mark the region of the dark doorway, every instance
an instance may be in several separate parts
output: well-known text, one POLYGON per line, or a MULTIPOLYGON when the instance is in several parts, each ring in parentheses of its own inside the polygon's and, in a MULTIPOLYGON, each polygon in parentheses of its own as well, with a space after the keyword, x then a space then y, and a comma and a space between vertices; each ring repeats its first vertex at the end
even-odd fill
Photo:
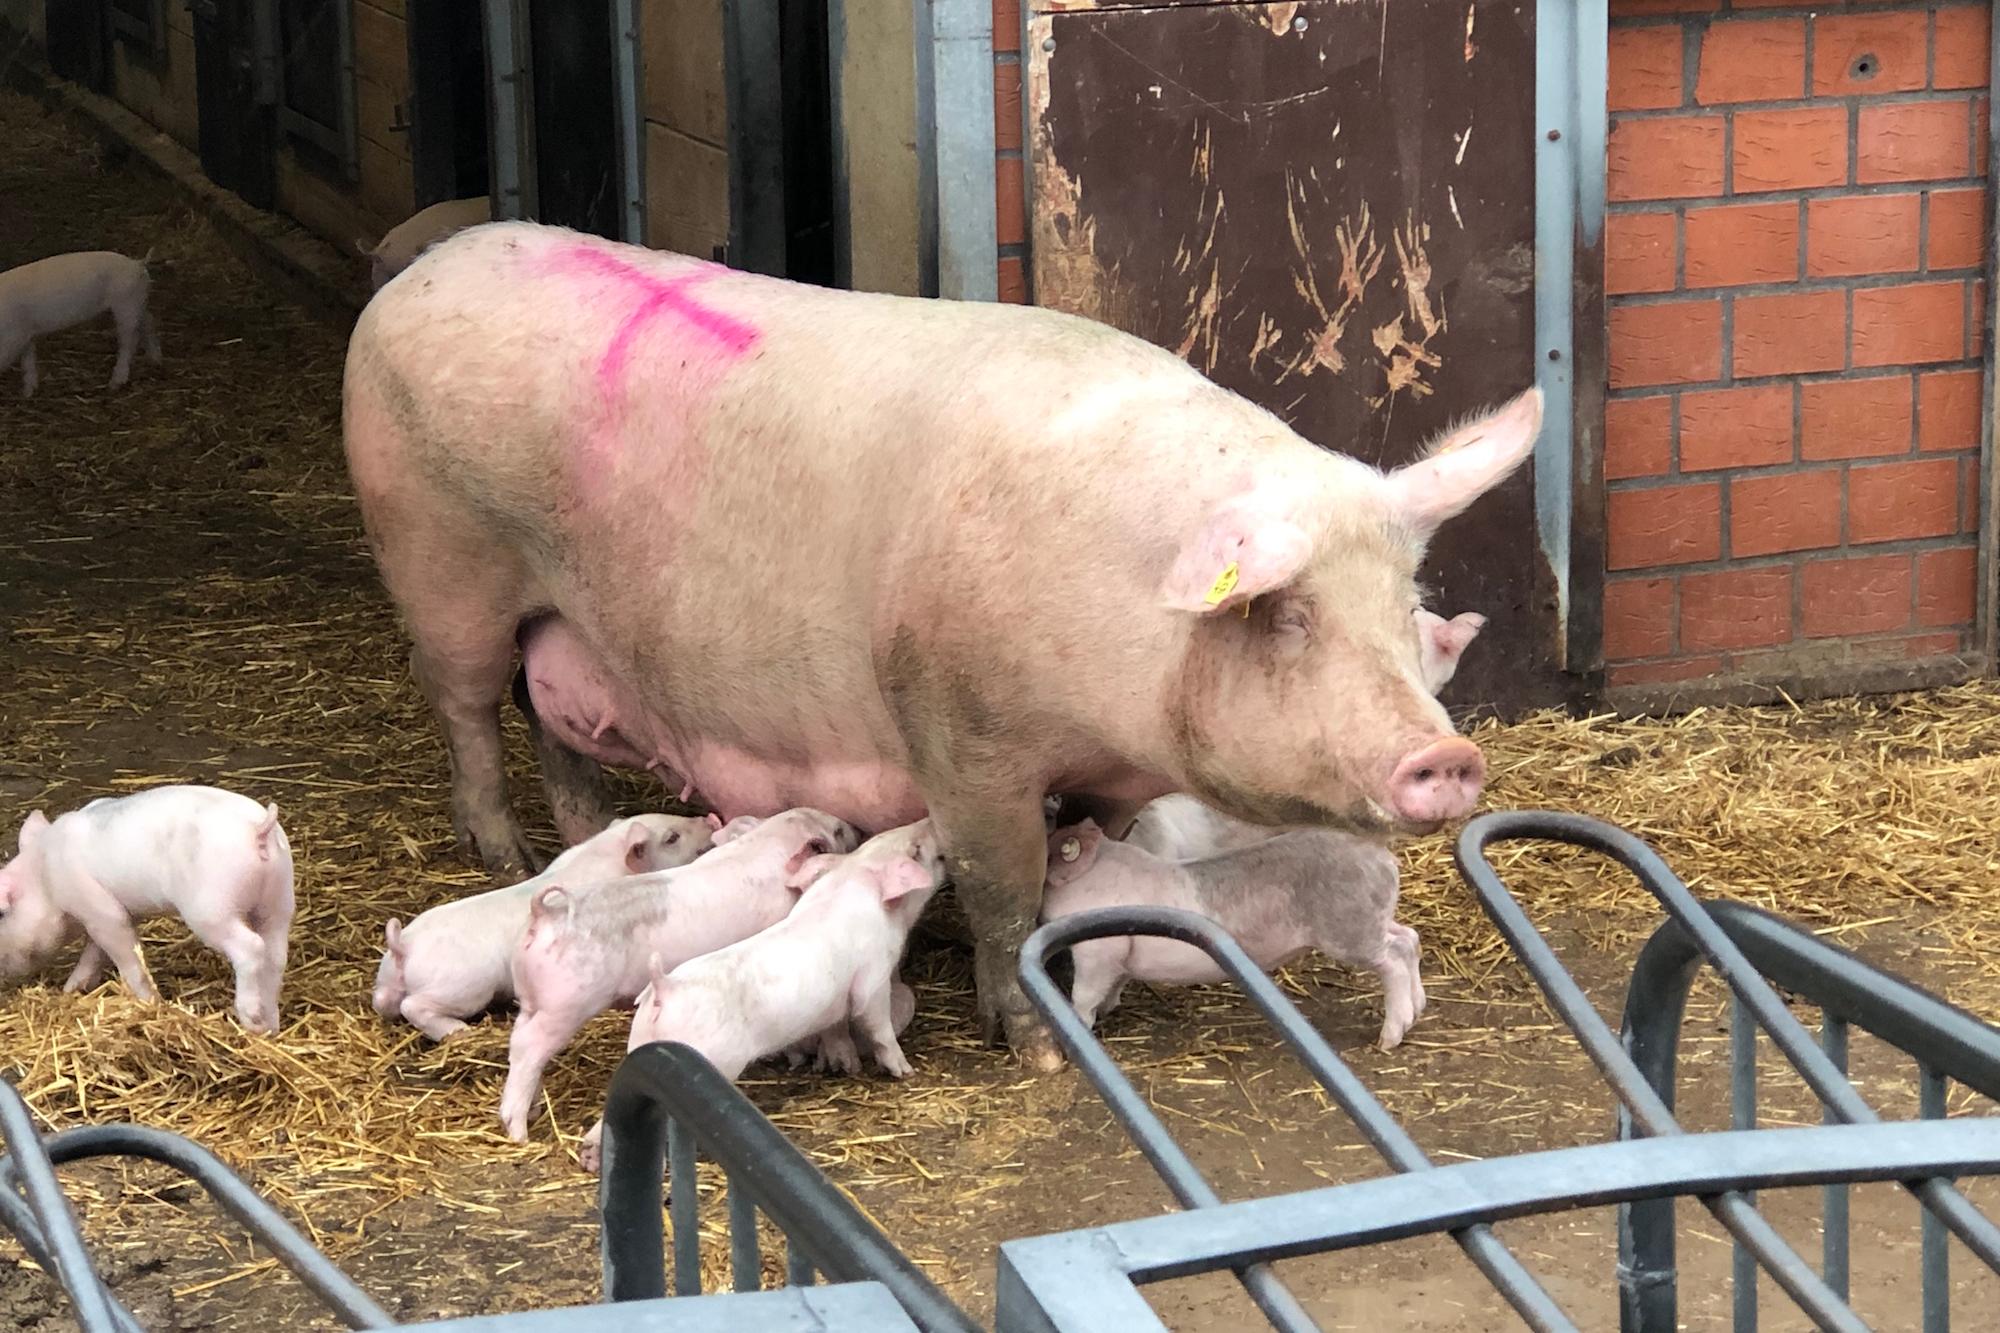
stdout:
POLYGON ((216 184, 236 193, 255 208, 271 209, 275 202, 275 116, 272 108, 258 101, 256 82, 256 38, 253 0, 196 0, 189 6, 193 21, 196 73, 198 151, 204 174, 216 184))
POLYGON ((792 279, 826 286, 838 282, 833 167, 834 140, 832 118, 828 8, 826 0, 780 0, 780 75, 782 90, 784 205, 786 237, 784 274, 792 279))
POLYGON ((74 0, 45 0, 46 52, 51 72, 99 94, 108 91, 108 66, 106 12, 96 3, 78 3, 74 0))
POLYGON ((411 83, 410 130, 416 206, 420 208, 445 200, 477 197, 489 193, 488 118, 484 33, 481 6, 458 0, 407 0, 406 12, 411 83))
POLYGON ((529 16, 538 220, 612 238, 620 236, 621 179, 612 14, 608 0, 530 0, 529 16))

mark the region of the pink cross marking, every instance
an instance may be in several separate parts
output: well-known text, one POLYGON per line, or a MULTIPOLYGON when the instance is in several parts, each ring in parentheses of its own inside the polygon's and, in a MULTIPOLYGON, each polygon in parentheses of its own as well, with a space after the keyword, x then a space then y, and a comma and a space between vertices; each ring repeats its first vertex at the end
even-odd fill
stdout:
POLYGON ((619 391, 637 338, 663 316, 672 315, 719 347, 731 361, 745 354, 757 341, 760 333, 752 325, 704 304, 689 294, 689 290, 727 270, 709 267, 669 279, 658 278, 591 246, 577 245, 561 253, 562 267, 607 279, 637 291, 641 298, 637 306, 623 319, 601 359, 597 373, 601 391, 609 398, 619 391))

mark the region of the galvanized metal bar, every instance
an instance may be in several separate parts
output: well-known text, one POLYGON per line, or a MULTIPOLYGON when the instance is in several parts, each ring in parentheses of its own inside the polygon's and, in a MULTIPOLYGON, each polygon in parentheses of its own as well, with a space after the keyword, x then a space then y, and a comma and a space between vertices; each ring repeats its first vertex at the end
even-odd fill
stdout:
MULTIPOLYGON (((0 1078, 0 1134, 4 1134, 9 1162, 25 1196, 25 1205, 35 1223, 47 1261, 42 1266, 56 1278, 70 1297, 75 1318, 83 1333, 118 1333, 110 1292, 93 1265, 71 1209, 55 1175, 54 1165, 25 1100, 11 1083, 0 1078)), ((13 1181, 6 1186, 11 1196, 13 1181)))
MULTIPOLYGON (((1625 1051, 1669 1113, 1674 1109, 1676 1056, 1687 997, 1701 960, 1684 937, 1662 928, 1641 948, 1628 985, 1621 1037, 1625 1051)), ((1618 1209, 1620 1333, 1674 1333, 1678 1328, 1675 1208, 1673 1199, 1635 1201, 1618 1209)), ((1622 1141, 1642 1136, 1629 1107, 1621 1100, 1617 1107, 1617 1138, 1622 1141)))
POLYGON ((644 168, 644 116, 640 80, 642 63, 639 7, 635 0, 610 0, 622 197, 620 239, 639 246, 646 243, 646 209, 644 168))
MULTIPOLYGON (((728 1171, 747 1196, 833 1283, 880 1282, 925 1333, 973 1333, 979 1327, 960 1310, 735 1087, 695 1050, 677 1043, 654 1043, 627 1054, 613 1078, 604 1110, 603 1169, 599 1198, 604 1221, 606 1299, 619 1302, 665 1295, 659 1198, 660 1141, 672 1125, 728 1171)), ((691 1167, 673 1179, 673 1203, 695 1193, 691 1167)), ((676 1214, 677 1246, 682 1222, 676 1214)))
MULTIPOLYGON (((833 285, 846 290, 853 287, 853 211, 851 174, 854 157, 847 114, 847 89, 846 66, 848 33, 847 0, 825 0, 827 20, 828 111, 831 128, 831 182, 833 225, 833 285)), ((913 42, 912 59, 916 60, 916 46, 913 42)), ((921 106, 917 107, 917 119, 921 121, 921 106)))
POLYGON ((784 277, 787 259, 780 26, 780 6, 769 0, 723 0, 724 71, 727 107, 729 162, 729 264, 737 269, 784 277))
MULTIPOLYGON (((1950 1323, 1949 1245, 1942 1221, 1928 1208, 1921 1213, 1921 1316, 1923 1333, 1949 1333, 1950 1323)), ((1946 1118, 1947 1079, 1939 1072, 1919 1064, 1919 1116, 1926 1120, 1942 1120, 1946 1118)))
POLYGON ((815 1273, 812 1261, 802 1248, 787 1234, 786 1239, 786 1280, 788 1285, 802 1287, 815 1284, 815 1273))
POLYGON ((922 269, 928 276, 925 292, 953 299, 992 301, 998 299, 998 238, 994 175, 995 151, 993 5, 990 0, 915 0, 919 54, 920 163, 928 156, 928 170, 920 166, 920 184, 930 191, 920 223, 920 243, 935 247, 922 269))
POLYGON ((996 1287, 996 1333, 1145 1333, 1166 1328, 1133 1281, 1114 1242, 1099 1228, 1001 1244, 996 1287))
MULTIPOLYGON (((1023 946, 1019 971, 1027 997, 1051 1024, 1057 1038, 1185 1209, 1214 1207, 1220 1200, 1101 1044, 1096 1041, 1047 971, 1047 960, 1056 953, 1088 939, 1137 934, 1165 936, 1202 948, 1242 990, 1284 1041, 1381 1154, 1397 1171, 1424 1171, 1433 1165, 1411 1138, 1270 979, 1219 925, 1194 913, 1170 909, 1113 908, 1078 913, 1040 927, 1023 946)), ((1484 1227, 1474 1227, 1452 1237, 1533 1329, 1563 1330, 1575 1327, 1527 1269, 1484 1227)), ((1272 1321, 1285 1327, 1266 1300, 1282 1308, 1297 1301, 1268 1271, 1251 1267, 1238 1276, 1272 1321)))
MULTIPOLYGON (((2000 414, 2000 382, 1996 382, 1996 355, 2000 355, 2000 340, 1989 331, 2000 329, 2000 283, 1988 281, 1984 327, 1990 332, 1981 353, 1982 403, 1979 456, 1979 496, 1973 648, 1989 672, 2000 659, 2000 604, 1995 604, 2000 577, 2000 465, 1996 465, 1995 415, 2000 414)), ((1987 110, 1988 151, 1985 166, 1985 217, 2000 218, 2000 100, 1988 99, 1987 110)), ((1989 42, 1989 88, 2000 87, 2000 0, 1993 0, 1989 42)), ((1989 276, 2000 272, 2000 231, 1989 220, 1985 237, 1985 269, 1989 276)))
MULTIPOLYGON (((1678 1131, 1638 1072, 1610 1040, 1601 1019, 1502 885, 1484 853, 1489 844, 1514 839, 1547 839, 1597 850, 1627 867, 1667 910, 1818 1097, 1849 1123, 1871 1123, 1878 1119, 1845 1078, 1828 1064, 1814 1041, 1738 947, 1652 848, 1623 830, 1586 816, 1543 811, 1489 813, 1467 823, 1453 852, 1461 872, 1520 957, 1527 962, 1621 1099, 1637 1096, 1643 1101, 1629 1103, 1642 1126, 1654 1116, 1678 1131)), ((1807 1289, 1821 1302, 1832 1294, 1762 1218, 1738 1202, 1703 1200, 1724 1224, 1748 1243, 1795 1301, 1807 1289), (1770 1267, 1782 1255, 1783 1273, 1770 1267)), ((2000 1272, 2000 1230, 1944 1181, 1922 1180, 1905 1183, 1990 1268, 2000 1272)), ((1840 1010, 1855 1022, 1861 1014, 1843 1004, 1840 1010)))
POLYGON ((1567 613, 1571 575, 1569 546, 1571 511, 1573 404, 1573 282, 1579 192, 1577 155, 1579 112, 1579 17, 1574 2, 1562 0, 1535 5, 1535 141, 1534 310, 1536 382, 1543 392, 1543 423, 1533 462, 1538 541, 1555 582, 1559 620, 1566 628, 1558 638, 1567 659, 1567 613))
MULTIPOLYGON (((1739 997, 1732 994, 1730 1002, 1731 1030, 1731 1126, 1734 1131, 1754 1131, 1757 1127, 1757 1026, 1739 997)), ((1758 1319, 1757 1260, 1740 1236, 1732 1243, 1732 1322, 1735 1333, 1756 1333, 1758 1319)), ((1754 1207, 1755 1193, 1745 1190, 1742 1201, 1754 1207)))
POLYGON ((528 47, 523 34, 519 0, 483 0, 482 12, 487 66, 490 199, 494 220, 516 220, 534 217, 536 206, 533 176, 532 84, 526 62, 528 47))
POLYGON ((339 136, 339 152, 344 175, 352 183, 360 180, 360 139, 358 125, 358 94, 356 78, 352 4, 334 4, 336 19, 340 78, 337 91, 339 123, 335 128, 339 136))
MULTIPOLYGON (((1846 1300, 1850 1293, 1850 1190, 1845 1184, 1835 1183, 1823 1188, 1822 1273, 1829 1285, 1846 1300)), ((1833 1011, 1823 1010, 1820 1036, 1822 1049, 1829 1060, 1844 1077, 1848 1067, 1848 1024, 1833 1011)), ((1822 1107, 1822 1123, 1840 1123, 1832 1111, 1822 1107)))
POLYGON ((700 1295, 703 1289, 700 1268, 698 1175, 695 1140, 678 1118, 670 1116, 666 1121, 669 1190, 668 1203, 672 1231, 673 1287, 675 1296, 700 1295))
POLYGON ((762 1264, 757 1227, 757 1207, 736 1175, 730 1174, 727 1181, 727 1200, 729 1223, 732 1285, 735 1292, 758 1291, 762 1285, 762 1264))

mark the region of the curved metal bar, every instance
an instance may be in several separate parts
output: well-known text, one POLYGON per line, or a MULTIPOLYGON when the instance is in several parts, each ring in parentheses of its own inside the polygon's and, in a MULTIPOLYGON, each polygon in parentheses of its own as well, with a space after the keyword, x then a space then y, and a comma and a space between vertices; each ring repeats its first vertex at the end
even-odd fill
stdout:
MULTIPOLYGON (((653 1043, 628 1053, 613 1077, 605 1106, 600 1188, 605 1295, 612 1302, 665 1296, 664 1245, 661 1210, 664 1139, 669 1117, 712 1157, 818 1269, 836 1281, 879 1281, 925 1333, 978 1333, 978 1327, 700 1053, 678 1043, 653 1043)), ((676 1195, 694 1183, 676 1181, 676 1195)))
POLYGON ((110 1294, 91 1261, 83 1237, 57 1179, 50 1150, 36 1126, 29 1106, 11 1082, 0 1081, 0 1131, 5 1133, 9 1159, 19 1177, 55 1275, 71 1299, 78 1324, 85 1333, 117 1333, 110 1294))
POLYGON ((50 1159, 59 1164, 106 1156, 141 1158, 165 1165, 198 1183, 212 1200, 265 1247, 351 1329, 394 1328, 393 1318, 222 1161, 199 1145, 173 1133, 134 1125, 72 1127, 44 1140, 50 1159))
MULTIPOLYGON (((60 1281, 55 1263, 32 1211, 13 1186, 14 1174, 10 1157, 0 1156, 0 1181, 6 1182, 0 1188, 0 1226, 13 1236, 31 1260, 54 1280, 60 1281)), ((119 1333, 145 1333, 131 1313, 106 1287, 106 1300, 119 1333)))
MULTIPOLYGON (((1295 1054, 1389 1164, 1400 1172, 1426 1171, 1434 1164, 1234 939, 1216 923, 1193 912, 1164 908, 1103 908, 1074 914, 1040 926, 1022 948, 1020 972, 1026 994, 1051 1024, 1063 1046, 1185 1208, 1210 1208, 1222 1202, 1111 1057, 1094 1037, 1047 971, 1047 960, 1056 953, 1088 939, 1139 934, 1170 938, 1202 948, 1245 993, 1295 1054)), ((1522 1264, 1481 1224, 1453 1231, 1453 1238, 1533 1330, 1569 1330, 1576 1326, 1522 1264)), ((1263 1281, 1247 1268, 1241 1276, 1255 1297, 1263 1281)), ((1272 1277, 1269 1284, 1295 1305, 1297 1301, 1272 1277)))

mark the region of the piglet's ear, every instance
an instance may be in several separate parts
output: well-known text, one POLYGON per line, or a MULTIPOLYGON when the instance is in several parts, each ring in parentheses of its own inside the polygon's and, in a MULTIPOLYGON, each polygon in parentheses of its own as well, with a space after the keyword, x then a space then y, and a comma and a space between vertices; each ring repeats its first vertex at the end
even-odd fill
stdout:
POLYGON ((20 829, 18 837, 18 850, 25 854, 39 841, 42 835, 50 827, 50 822, 42 810, 36 809, 27 816, 20 829))
POLYGON ((1312 553, 1312 538, 1266 498, 1246 497, 1223 504, 1185 538, 1159 593, 1164 606, 1201 615, 1229 608, 1288 584, 1301 572, 1312 553))
POLYGON ((656 951, 650 954, 648 962, 648 974, 657 999, 668 976, 668 970, 665 966, 661 954, 656 951))
POLYGON ((1086 820, 1079 824, 1058 830, 1049 840, 1049 875, 1061 877, 1064 882, 1075 879, 1089 869, 1096 857, 1104 839, 1104 832, 1094 821, 1086 820))
POLYGON ((723 827, 724 823, 720 815, 714 812, 710 812, 705 817, 705 822, 711 831, 719 830, 723 827))
POLYGON ((895 901, 908 893, 933 887, 933 878, 917 861, 899 858, 883 867, 878 876, 882 900, 886 903, 895 901))
POLYGON ((1435 443, 1428 456, 1388 474, 1392 507, 1403 522, 1427 536, 1507 477, 1531 454, 1542 424, 1543 399, 1539 389, 1530 389, 1494 412, 1451 431, 1435 443))
POLYGON ((651 835, 643 826, 634 826, 627 835, 624 859, 628 873, 637 874, 646 871, 649 865, 648 854, 651 835))
POLYGON ((823 875, 829 872, 842 858, 837 854, 811 854, 810 849, 803 849, 792 857, 788 864, 784 881, 787 888, 796 892, 802 892, 823 875))

